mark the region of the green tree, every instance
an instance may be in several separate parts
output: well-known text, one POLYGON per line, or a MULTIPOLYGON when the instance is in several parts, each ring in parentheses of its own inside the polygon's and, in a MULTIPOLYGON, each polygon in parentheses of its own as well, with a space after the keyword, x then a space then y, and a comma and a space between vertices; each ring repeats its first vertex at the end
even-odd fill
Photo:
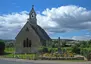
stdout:
POLYGON ((66 41, 63 41, 62 43, 62 47, 66 47, 66 41))
POLYGON ((52 48, 57 48, 58 46, 58 41, 53 41, 52 44, 52 48))
POLYGON ((78 54, 80 54, 80 48, 78 46, 74 45, 73 47, 72 45, 72 52, 78 54))
POLYGON ((91 45, 91 40, 90 41, 89 39, 88 44, 91 45))
POLYGON ((81 42, 80 47, 83 48, 88 47, 89 46, 87 41, 81 41, 80 44, 81 42))
POLYGON ((0 40, 0 55, 4 54, 5 46, 5 45, 4 41, 0 40))

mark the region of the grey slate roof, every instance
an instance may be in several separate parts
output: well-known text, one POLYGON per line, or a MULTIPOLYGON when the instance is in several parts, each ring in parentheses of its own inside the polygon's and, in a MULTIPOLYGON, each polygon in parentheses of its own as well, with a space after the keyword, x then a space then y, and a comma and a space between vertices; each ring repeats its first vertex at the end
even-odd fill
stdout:
POLYGON ((48 35, 44 30, 45 29, 43 29, 39 26, 38 25, 34 26, 30 24, 31 26, 40 38, 40 39, 45 40, 51 40, 51 39, 48 35))

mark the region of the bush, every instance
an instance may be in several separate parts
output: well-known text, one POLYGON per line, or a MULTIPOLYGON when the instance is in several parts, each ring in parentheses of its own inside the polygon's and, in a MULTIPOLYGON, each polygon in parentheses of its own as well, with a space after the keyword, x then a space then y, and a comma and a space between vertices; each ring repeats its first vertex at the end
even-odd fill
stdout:
POLYGON ((5 46, 5 45, 4 41, 0 40, 0 55, 4 54, 5 46))
POLYGON ((48 53, 48 48, 47 47, 43 47, 42 50, 43 53, 48 53))
POLYGON ((80 54, 80 48, 75 45, 76 46, 72 46, 72 52, 78 54, 80 54))
POLYGON ((81 52, 80 50, 81 54, 81 55, 85 56, 86 58, 88 54, 91 53, 91 48, 81 48, 81 52))
POLYGON ((4 46, 9 47, 14 47, 14 43, 6 43, 6 45, 4 46))

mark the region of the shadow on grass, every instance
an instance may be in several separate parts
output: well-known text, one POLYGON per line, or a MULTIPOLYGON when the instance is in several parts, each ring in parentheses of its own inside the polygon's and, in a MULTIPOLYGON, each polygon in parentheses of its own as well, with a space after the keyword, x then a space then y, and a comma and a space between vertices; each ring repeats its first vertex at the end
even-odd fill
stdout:
POLYGON ((8 53, 4 52, 5 53, 0 53, 0 56, 7 55, 11 54, 12 53, 8 53))
POLYGON ((12 53, 6 53, 5 51, 4 55, 8 55, 12 53))

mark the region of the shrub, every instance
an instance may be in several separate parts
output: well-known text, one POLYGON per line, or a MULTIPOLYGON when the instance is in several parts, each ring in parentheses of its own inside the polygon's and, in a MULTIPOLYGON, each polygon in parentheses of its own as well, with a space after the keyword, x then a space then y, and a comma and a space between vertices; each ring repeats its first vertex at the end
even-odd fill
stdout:
POLYGON ((5 45, 4 41, 0 40, 0 55, 4 54, 5 46, 5 45))
POLYGON ((76 46, 72 46, 72 52, 78 54, 80 54, 80 48, 75 45, 76 46))
POLYGON ((88 54, 91 53, 91 48, 82 48, 81 51, 80 51, 83 56, 87 57, 88 54))
POLYGON ((48 53, 48 48, 47 47, 43 47, 42 52, 44 53, 48 53))

